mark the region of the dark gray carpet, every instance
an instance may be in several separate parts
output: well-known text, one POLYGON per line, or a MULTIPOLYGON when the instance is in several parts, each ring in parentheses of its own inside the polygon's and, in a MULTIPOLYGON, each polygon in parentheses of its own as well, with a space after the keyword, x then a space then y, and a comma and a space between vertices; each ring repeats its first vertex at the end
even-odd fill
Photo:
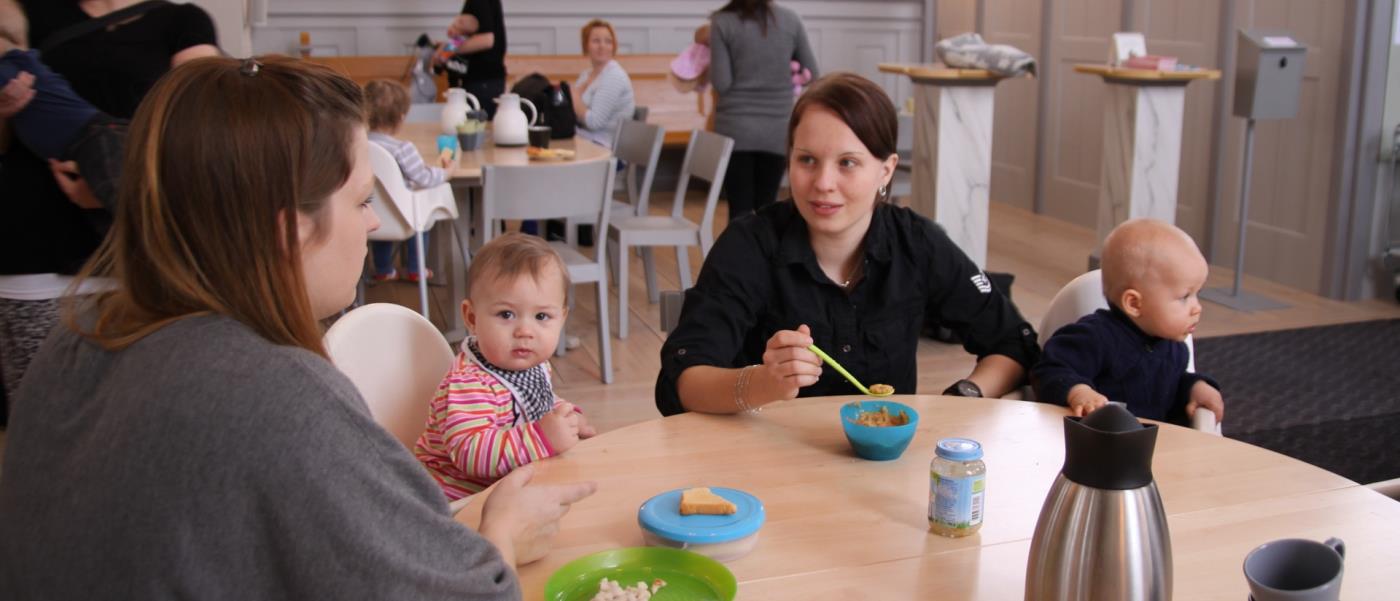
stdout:
POLYGON ((1400 477, 1400 320, 1384 320, 1204 339, 1195 341, 1197 369, 1216 378, 1222 385, 1227 408, 1224 435, 1279 452, 1363 483, 1400 477))

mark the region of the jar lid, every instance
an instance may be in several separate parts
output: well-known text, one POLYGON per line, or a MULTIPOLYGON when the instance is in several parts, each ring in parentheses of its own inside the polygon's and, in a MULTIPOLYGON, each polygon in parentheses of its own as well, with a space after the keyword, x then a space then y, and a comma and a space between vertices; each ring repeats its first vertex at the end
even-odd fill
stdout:
POLYGON ((678 542, 707 544, 728 542, 746 537, 757 532, 765 521, 765 512, 762 503, 751 494, 731 488, 711 487, 711 491, 736 505, 737 513, 726 515, 679 515, 680 498, 684 489, 677 489, 656 495, 642 504, 638 512, 638 522, 641 527, 653 533, 678 542))
POLYGON ((936 455, 943 458, 956 461, 968 461, 979 460, 984 456, 981 445, 976 441, 964 438, 946 438, 938 441, 936 448, 936 455))

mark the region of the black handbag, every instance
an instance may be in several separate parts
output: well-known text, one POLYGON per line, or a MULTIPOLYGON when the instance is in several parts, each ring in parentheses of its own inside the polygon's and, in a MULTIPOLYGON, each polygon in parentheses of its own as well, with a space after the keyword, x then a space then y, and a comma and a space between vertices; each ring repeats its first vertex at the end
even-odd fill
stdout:
POLYGON ((539 123, 551 127, 551 139, 563 139, 572 138, 575 134, 577 123, 569 87, 566 82, 561 82, 558 86, 552 85, 546 77, 539 73, 533 73, 515 82, 510 91, 528 100, 539 110, 539 123))

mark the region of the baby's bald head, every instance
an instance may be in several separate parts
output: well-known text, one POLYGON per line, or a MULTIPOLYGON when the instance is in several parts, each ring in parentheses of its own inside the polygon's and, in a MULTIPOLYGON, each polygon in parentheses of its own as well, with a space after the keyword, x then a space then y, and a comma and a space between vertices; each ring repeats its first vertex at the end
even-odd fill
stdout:
POLYGON ((1101 263, 1104 294, 1115 305, 1120 304, 1123 293, 1130 289, 1142 289, 1150 281, 1167 276, 1186 266, 1205 266, 1205 261, 1193 240, 1182 230, 1171 224, 1156 219, 1133 219, 1119 225, 1106 237, 1102 251, 1101 263))

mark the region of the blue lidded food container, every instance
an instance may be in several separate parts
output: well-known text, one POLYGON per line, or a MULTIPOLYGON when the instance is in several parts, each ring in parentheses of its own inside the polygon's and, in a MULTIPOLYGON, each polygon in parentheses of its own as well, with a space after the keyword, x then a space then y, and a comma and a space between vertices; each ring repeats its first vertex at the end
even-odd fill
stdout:
POLYGON ((751 494, 731 488, 710 487, 711 491, 736 505, 737 513, 726 515, 680 515, 679 508, 683 489, 677 489, 656 495, 642 504, 638 512, 638 520, 646 545, 684 549, 704 555, 720 561, 728 561, 742 557, 751 551, 757 541, 758 533, 766 519, 763 503, 751 494))

